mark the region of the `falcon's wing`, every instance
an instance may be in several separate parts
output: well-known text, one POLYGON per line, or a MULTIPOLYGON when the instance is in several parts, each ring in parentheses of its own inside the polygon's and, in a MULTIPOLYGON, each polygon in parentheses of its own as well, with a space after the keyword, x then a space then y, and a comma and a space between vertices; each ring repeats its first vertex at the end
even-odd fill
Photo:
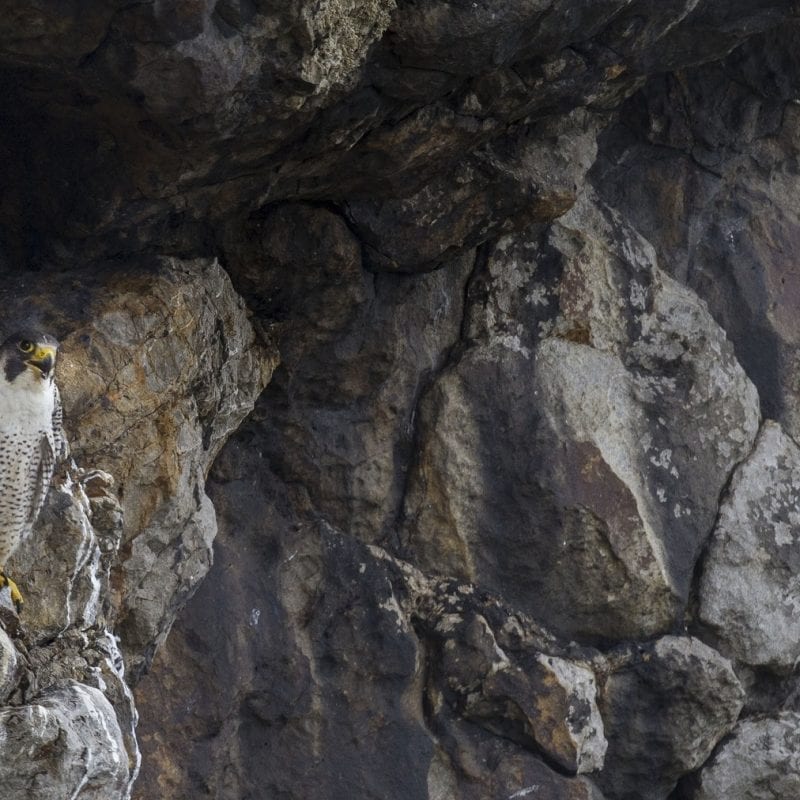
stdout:
POLYGON ((39 445, 38 461, 33 484, 31 488, 30 504, 28 514, 28 522, 32 524, 36 519, 41 511, 50 487, 55 461, 55 454, 49 436, 43 436, 39 445))
POLYGON ((59 391, 56 385, 53 384, 55 399, 52 417, 52 424, 54 451, 55 461, 61 461, 69 457, 69 444, 63 426, 63 409, 59 391))
POLYGON ((43 436, 39 442, 38 455, 28 514, 28 522, 32 524, 36 519, 41 511, 50 487, 56 463, 66 458, 69 454, 69 446, 63 427, 63 411, 60 395, 57 386, 53 383, 54 399, 54 404, 51 433, 43 436))

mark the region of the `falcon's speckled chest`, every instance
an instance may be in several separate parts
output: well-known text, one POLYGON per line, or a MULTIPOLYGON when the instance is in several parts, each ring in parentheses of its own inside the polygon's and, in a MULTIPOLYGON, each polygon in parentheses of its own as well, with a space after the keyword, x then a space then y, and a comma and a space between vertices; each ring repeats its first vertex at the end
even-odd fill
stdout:
POLYGON ((43 487, 49 486, 53 471, 55 449, 53 425, 53 414, 56 402, 56 390, 51 376, 43 379, 27 370, 10 383, 0 372, 0 568, 19 542, 29 534, 41 504, 43 487))

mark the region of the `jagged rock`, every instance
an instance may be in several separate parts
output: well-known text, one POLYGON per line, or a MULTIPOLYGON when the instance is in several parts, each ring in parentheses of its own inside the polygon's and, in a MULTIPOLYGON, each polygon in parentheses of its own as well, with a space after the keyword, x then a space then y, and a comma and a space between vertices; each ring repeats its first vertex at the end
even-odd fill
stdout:
POLYGON ((752 38, 723 61, 676 75, 654 78, 621 115, 622 125, 607 132, 592 180, 604 197, 652 242, 662 256, 662 267, 702 297, 735 346, 738 359, 759 389, 765 416, 779 421, 790 436, 800 438, 800 406, 796 389, 800 372, 796 311, 800 289, 793 255, 800 232, 800 217, 793 160, 797 151, 798 111, 795 88, 800 75, 796 46, 797 19, 787 16, 782 23, 763 35, 752 38))
POLYGON ((434 269, 461 252, 477 245, 493 235, 552 221, 571 207, 596 154, 595 141, 600 122, 599 118, 579 110, 563 117, 548 119, 486 145, 450 173, 428 182, 411 197, 348 201, 347 208, 348 218, 365 245, 367 264, 371 269, 410 272, 434 269))
POLYGON ((535 757, 500 737, 487 738, 475 736, 471 725, 454 718, 441 733, 441 751, 437 753, 429 771, 426 800, 518 800, 538 795, 549 800, 604 800, 602 793, 589 779, 564 777, 548 767, 535 757))
POLYGON ((671 792, 680 777, 702 765, 720 739, 733 728, 743 704, 744 693, 729 662, 713 649, 694 638, 666 636, 652 644, 629 648, 609 655, 609 673, 600 696, 599 705, 606 728, 608 744, 604 770, 596 780, 610 800, 664 800, 671 792))
MULTIPOLYGON (((96 291, 88 300, 85 287, 72 275, 56 279, 34 313, 44 327, 62 337, 58 373, 73 453, 90 471, 64 464, 33 533, 8 563, 27 598, 23 625, 14 628, 17 668, 3 694, 10 705, 0 712, 38 720, 41 693, 52 720, 43 734, 64 743, 63 753, 45 741, 43 758, 52 749, 54 761, 38 765, 54 797, 124 797, 140 765, 135 729, 137 716, 117 640, 111 632, 118 623, 134 649, 126 651, 135 670, 148 663, 159 637, 165 636, 177 610, 207 569, 216 523, 210 502, 203 493, 205 473, 219 448, 249 410, 274 366, 275 354, 256 340, 241 303, 225 274, 214 261, 182 262, 166 259, 153 263, 145 274, 114 265, 94 276, 96 291), (112 767, 92 755, 91 737, 111 737, 120 748, 116 756, 109 744, 102 745, 112 767), (61 690, 66 684, 84 700, 83 718, 73 725, 74 701, 61 690), (89 788, 70 785, 74 775, 89 788), (98 465, 114 470, 114 476, 97 469, 98 465)), ((31 317, 24 280, 3 290, 8 322, 31 317)), ((30 796, 29 772, 19 769, 19 783, 5 783, 11 797, 30 796)), ((14 763, 16 742, 5 739, 0 754, 2 763, 14 763)))
POLYGON ((250 420, 217 462, 209 488, 218 510, 221 529, 215 566, 187 611, 203 621, 187 639, 180 622, 157 659, 156 673, 145 677, 138 691, 143 746, 159 756, 143 764, 143 785, 161 785, 175 796, 191 796, 201 788, 235 798, 254 791, 306 798, 325 797, 335 768, 337 785, 357 787, 366 796, 502 798, 538 783, 552 798, 595 798, 589 782, 563 777, 542 762, 531 732, 522 748, 487 728, 465 723, 456 715, 460 692, 447 689, 449 680, 481 683, 487 674, 478 663, 470 676, 432 655, 447 638, 464 650, 469 628, 485 620, 499 648, 508 654, 510 673, 525 682, 518 650, 552 657, 538 668, 540 679, 558 678, 544 689, 542 707, 553 715, 542 721, 527 695, 534 683, 492 687, 498 721, 514 724, 521 716, 501 698, 525 705, 542 743, 577 768, 596 764, 603 748, 602 730, 590 704, 575 707, 571 726, 555 716, 568 702, 590 700, 595 686, 585 661, 572 660, 549 635, 473 589, 428 578, 385 552, 293 516, 291 499, 275 476, 253 470, 259 456, 248 445, 263 434, 260 423, 250 420), (193 694, 178 707, 176 688, 189 681, 193 694), (174 725, 183 753, 165 746, 174 725), (307 730, 316 730, 316 746, 306 734, 307 730), (225 653, 225 665, 209 669, 225 653), (488 760, 494 765, 489 772, 479 766, 488 760), (159 723, 149 709, 160 707, 159 723), (446 689, 450 700, 435 700, 446 689), (269 552, 267 572, 262 557, 269 552))
POLYGON ((119 566, 123 596, 116 599, 121 634, 130 645, 134 671, 147 663, 153 648, 164 638, 179 607, 184 603, 210 566, 210 547, 217 529, 213 509, 203 490, 206 472, 222 444, 249 411, 274 368, 275 355, 258 342, 227 276, 215 262, 164 260, 144 281, 133 273, 111 274, 107 280, 107 303, 94 305, 88 325, 71 332, 63 347, 70 355, 62 372, 66 419, 76 454, 85 461, 110 471, 123 489, 125 555, 119 566))
POLYGON ((686 604, 696 557, 715 519, 718 496, 733 466, 749 451, 758 427, 758 396, 734 357, 728 342, 699 299, 659 270, 652 248, 610 211, 584 198, 544 238, 510 237, 501 241, 472 287, 468 332, 470 345, 431 388, 420 407, 420 452, 406 500, 406 534, 426 569, 449 571, 485 584, 555 628, 574 635, 615 638, 647 636, 670 629, 686 604))
MULTIPOLYGON (((146 665, 180 609, 210 566, 211 548, 216 529, 213 507, 204 492, 205 475, 220 447, 249 411, 275 366, 276 354, 256 339, 243 305, 223 270, 212 260, 155 259, 146 269, 112 265, 93 275, 91 300, 74 273, 61 277, 39 301, 36 311, 44 326, 61 337, 58 377, 65 408, 65 423, 75 457, 81 464, 110 471, 121 495, 124 524, 121 557, 115 562, 112 603, 124 641, 130 645, 126 653, 132 673, 146 665)), ((29 563, 46 573, 65 568, 88 552, 80 546, 79 520, 71 543, 53 537, 54 554, 31 556, 29 563)), ((25 288, 28 277, 2 291, 9 319, 24 319, 31 314, 25 288)), ((59 616, 71 612, 60 597, 51 606, 53 615, 45 625, 58 626, 59 616)), ((46 517, 59 527, 63 508, 46 517)))
POLYGON ((607 744, 596 702, 597 689, 594 674, 585 661, 566 658, 552 636, 522 615, 509 613, 498 601, 478 592, 474 586, 428 579, 408 565, 398 562, 376 547, 371 552, 392 565, 404 578, 395 589, 406 614, 436 649, 429 657, 439 686, 427 690, 439 692, 462 717, 475 721, 498 735, 517 742, 534 753, 542 752, 560 768, 572 774, 593 772, 602 768, 607 744))
POLYGON ((26 600, 23 625, 15 624, 13 641, 2 634, 10 649, 0 660, 3 665, 2 699, 10 705, 0 708, 0 712, 9 725, 28 720, 14 737, 6 736, 0 743, 0 762, 10 771, 24 749, 33 748, 42 754, 4 785, 4 797, 59 796, 59 791, 82 798, 124 796, 137 773, 140 757, 135 734, 136 714, 132 695, 125 682, 122 658, 115 638, 109 631, 109 576, 122 536, 122 510, 112 491, 113 478, 99 470, 88 472, 71 467, 51 490, 31 536, 25 540, 8 564, 17 577, 26 600), (102 756, 91 755, 98 746, 104 749, 102 756), (36 778, 38 770, 48 778, 36 778))
MULTIPOLYGON (((603 644, 679 630, 701 548, 714 524, 721 489, 752 447, 759 403, 737 360, 761 390, 762 409, 798 439, 797 228, 797 8, 794 2, 508 0, 505 4, 440 0, 193 0, 177 3, 112 2, 8 4, 0 16, 0 298, 6 319, 36 316, 63 339, 60 375, 78 462, 115 478, 77 476, 54 491, 36 537, 12 562, 29 600, 22 623, 0 593, 0 619, 16 652, 0 697, 23 718, 50 696, 53 716, 68 720, 75 691, 91 698, 94 725, 109 720, 88 685, 110 700, 127 754, 127 774, 103 767, 76 794, 120 800, 136 770, 135 713, 125 679, 135 684, 210 565, 216 502, 223 521, 217 568, 141 696, 149 719, 142 731, 151 756, 141 796, 461 799, 599 798, 591 778, 564 775, 599 768, 606 734, 610 758, 600 774, 610 792, 662 792, 682 771, 695 768, 735 710, 737 691, 727 668, 695 642, 629 645, 607 658, 550 636, 534 619, 583 642, 603 644), (645 687, 628 702, 669 739, 627 732, 620 704, 627 682, 645 687), (274 335, 284 363, 204 489, 212 462, 259 397, 277 361, 274 335), (596 691, 611 710, 612 733, 597 716, 596 691), (720 683, 715 714, 706 681, 720 683)), ((747 667, 748 707, 772 713, 792 686, 786 644, 777 661, 747 667)), ((55 796, 76 795, 73 774, 50 762, 40 772, 55 796)), ((78 733, 55 740, 78 753, 78 733)))
POLYGON ((510 124, 582 107, 613 108, 640 84, 644 75, 720 57, 756 31, 778 24, 791 7, 790 0, 717 10, 711 0, 656 6, 649 0, 609 0, 586 9, 570 0, 507 3, 501 9, 487 4, 328 0, 311 7, 300 1, 276 4, 204 0, 180 5, 120 3, 37 7, 24 15, 11 6, 0 34, 0 65, 8 76, 1 113, 10 121, 1 140, 8 200, 0 214, 0 226, 14 232, 10 244, 15 259, 51 257, 71 262, 68 252, 80 241, 82 252, 112 254, 172 242, 177 252, 195 251, 208 232, 207 220, 219 221, 285 199, 341 199, 349 194, 374 199, 409 196, 491 139, 504 136, 510 124))
POLYGON ((800 796, 800 713, 784 712, 773 718, 759 718, 743 720, 720 746, 712 758, 697 775, 693 789, 686 792, 686 796, 692 800, 773 800, 800 796))
POLYGON ((241 444, 260 434, 250 421, 237 436, 239 446, 225 449, 208 485, 224 530, 234 535, 219 542, 212 576, 202 584, 192 606, 205 620, 200 634, 187 641, 178 632, 174 647, 157 656, 162 666, 153 677, 146 676, 136 693, 140 710, 161 706, 159 716, 143 710, 139 737, 157 757, 143 764, 143 786, 161 785, 170 796, 181 797, 206 792, 224 797, 271 796, 323 798, 335 784, 343 792, 378 797, 424 797, 433 744, 421 718, 420 681, 424 662, 415 636, 400 615, 384 570, 355 540, 338 536, 314 521, 292 518, 278 478, 255 467, 261 457, 241 444), (186 703, 173 706, 180 685, 192 687, 186 703), (166 741, 185 749, 179 754, 166 741))
POLYGON ((23 543, 8 564, 10 573, 17 576, 26 602, 24 621, 34 633, 36 640, 51 639, 71 626, 88 628, 98 623, 109 592, 109 573, 111 565, 117 555, 122 536, 122 513, 118 501, 109 493, 108 502, 115 506, 115 523, 101 532, 93 527, 91 504, 77 476, 68 476, 64 482, 51 489, 33 535, 23 543))
MULTIPOLYGON (((34 692, 61 686, 66 682, 78 681, 77 686, 96 689, 101 692, 111 706, 114 714, 115 730, 119 732, 125 750, 124 757, 129 771, 128 794, 138 772, 141 760, 136 734, 138 717, 132 693, 126 682, 123 660, 116 637, 105 627, 98 626, 84 630, 74 626, 62 632, 58 638, 32 646, 28 654, 29 685, 14 702, 23 708, 35 701, 34 692)), ((107 785, 106 789, 111 794, 113 786, 107 785)))
POLYGON ((0 703, 5 701, 16 685, 18 678, 18 658, 16 649, 12 641, 3 629, 0 627, 0 703))
POLYGON ((755 8, 719 9, 712 3, 684 0, 662 7, 646 1, 606 0, 587 8, 566 2, 549 3, 532 0, 513 0, 499 9, 487 3, 456 5, 440 0, 431 0, 427 3, 402 5, 393 24, 407 64, 420 68, 438 69, 473 74, 489 63, 500 64, 524 60, 538 54, 566 50, 570 43, 594 37, 612 50, 620 61, 634 68, 653 69, 660 61, 664 69, 699 58, 717 58, 729 51, 743 33, 774 24, 786 3, 770 3, 755 8))
POLYGON ((34 797, 43 800, 63 800, 66 796, 78 800, 108 800, 112 797, 125 797, 130 780, 128 759, 116 717, 110 704, 99 689, 69 681, 64 686, 46 691, 29 704, 21 707, 0 709, 0 727, 3 731, 0 777, 4 798, 15 800, 34 797))
POLYGON ((711 628, 722 652, 750 665, 792 669, 800 655, 800 626, 797 615, 799 602, 797 577, 800 559, 800 447, 776 424, 768 421, 762 427, 752 453, 733 476, 705 557, 700 588, 699 619, 711 628))
POLYGON ((480 695, 468 694, 462 713, 466 718, 481 721, 491 730, 518 740, 533 750, 540 749, 556 764, 571 774, 589 773, 601 769, 607 746, 603 733, 603 724, 597 709, 595 676, 590 670, 565 659, 541 654, 523 668, 502 665, 485 678, 480 687, 480 695))

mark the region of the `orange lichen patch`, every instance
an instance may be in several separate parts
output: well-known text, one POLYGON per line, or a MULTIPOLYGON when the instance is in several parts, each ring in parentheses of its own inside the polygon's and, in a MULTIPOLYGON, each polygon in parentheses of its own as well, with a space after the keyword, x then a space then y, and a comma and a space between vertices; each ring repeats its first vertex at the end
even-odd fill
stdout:
POLYGON ((528 218, 535 222, 551 222, 569 211, 575 203, 577 195, 573 192, 565 192, 553 191, 535 199, 532 204, 528 218))
POLYGON ((579 323, 575 323, 568 330, 557 335, 561 338, 571 342, 582 344, 591 344, 591 331, 588 324, 579 323))
POLYGON ((614 64, 605 68, 604 73, 605 77, 611 80, 615 79, 627 71, 627 66, 623 64, 614 64))

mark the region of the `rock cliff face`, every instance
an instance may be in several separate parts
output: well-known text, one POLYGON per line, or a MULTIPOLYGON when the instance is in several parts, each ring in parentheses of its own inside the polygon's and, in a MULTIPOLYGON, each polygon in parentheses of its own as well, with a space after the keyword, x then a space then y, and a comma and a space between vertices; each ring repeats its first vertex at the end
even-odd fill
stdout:
POLYGON ((0 7, 0 293, 5 331, 32 319, 62 340, 58 373, 74 461, 61 466, 35 533, 7 565, 27 595, 21 621, 0 592, 0 784, 3 798, 287 800, 668 800, 794 798, 800 785, 798 605, 800 601, 800 276, 794 251, 800 246, 800 9, 792 2, 510 0, 505 3, 390 0, 197 0, 149 3, 41 2, 0 7))

